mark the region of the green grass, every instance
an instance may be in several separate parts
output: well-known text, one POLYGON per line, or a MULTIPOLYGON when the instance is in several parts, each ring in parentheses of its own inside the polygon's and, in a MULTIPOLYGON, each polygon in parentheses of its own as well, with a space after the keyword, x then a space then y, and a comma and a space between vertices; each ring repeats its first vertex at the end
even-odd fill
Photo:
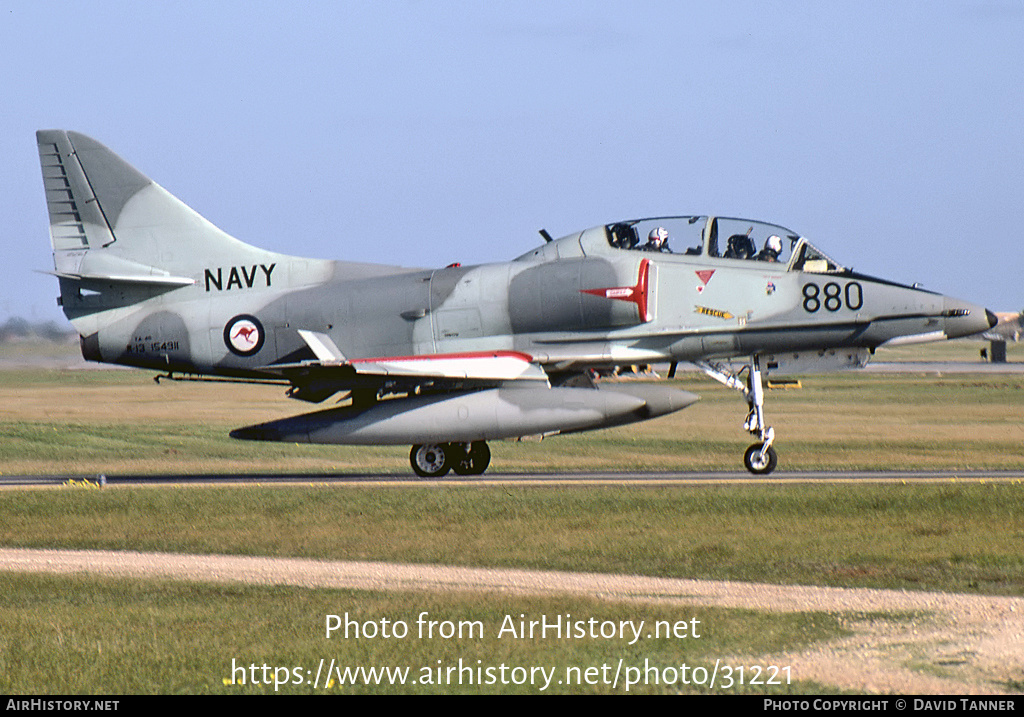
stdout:
MULTIPOLYGON (((543 667, 563 678, 568 668, 594 668, 598 684, 550 685, 545 693, 625 694, 625 685, 608 685, 621 658, 627 667, 654 666, 670 676, 683 665, 713 669, 716 658, 722 655, 779 653, 845 633, 837 617, 812 613, 768 616, 747 611, 608 603, 580 598, 528 598, 498 595, 402 593, 387 594, 338 590, 106 580, 78 577, 0 575, 0 693, 11 694, 282 693, 286 694, 413 693, 539 693, 541 685, 500 684, 499 667, 543 667), (552 620, 561 615, 575 621, 645 621, 644 637, 630 645, 632 639, 525 637, 507 631, 499 637, 505 619, 552 620), (320 659, 355 667, 405 667, 418 682, 442 669, 442 684, 415 684, 402 687, 335 685, 312 688, 320 659), (400 620, 410 630, 405 638, 346 638, 341 630, 326 638, 326 615, 380 625, 386 618, 393 631, 400 620), (477 623, 484 629, 449 638, 419 636, 417 617, 426 611, 428 620, 477 623), (488 669, 498 684, 450 685, 448 668, 461 664, 488 669), (685 619, 700 637, 647 639, 646 633, 656 620, 674 624, 685 619), (248 666, 255 665, 258 684, 253 684, 248 666)), ((765 692, 765 686, 709 689, 675 683, 631 686, 632 693, 765 692)), ((774 693, 822 691, 794 676, 794 682, 767 689, 774 693)))
MULTIPOLYGON (((911 344, 900 346, 879 348, 872 358, 872 362, 956 362, 981 363, 980 352, 983 348, 991 354, 990 342, 982 340, 961 339, 949 341, 940 341, 922 344, 911 344)), ((1007 361, 1013 363, 1024 362, 1024 342, 1008 341, 1007 346, 1007 361)))
POLYGON ((1024 595, 1024 487, 1016 483, 925 485, 811 485, 648 487, 357 488, 332 486, 62 489, 0 492, 0 544, 11 546, 243 554, 511 567, 805 584, 939 590, 1024 595))
MULTIPOLYGON (((506 566, 850 586, 896 587, 1016 595, 1024 594, 1024 560, 1018 548, 1024 533, 1020 484, 696 487, 672 488, 529 488, 276 486, 216 488, 54 488, 0 492, 0 545, 176 551, 506 566)), ((783 614, 608 602, 570 597, 528 598, 497 594, 386 593, 0 573, 0 692, 15 694, 265 693, 275 691, 269 684, 230 684, 232 666, 265 665, 315 672, 320 657, 347 665, 429 668, 469 665, 546 666, 564 674, 566 669, 604 666, 711 667, 717 659, 730 666, 764 664, 758 655, 777 655, 842 635, 850 615, 783 614), (631 646, 620 640, 496 639, 505 615, 533 620, 568 614, 586 620, 701 620, 701 639, 647 640, 631 646), (325 639, 325 615, 349 615, 358 622, 403 621, 411 626, 423 610, 435 621, 480 621, 489 630, 484 639, 325 639)), ((326 692, 537 692, 536 685, 335 687, 326 692)), ((798 682, 791 685, 744 687, 750 692, 834 692, 833 688, 798 682)), ((602 683, 555 687, 550 692, 623 693, 602 683)), ((706 686, 651 685, 646 692, 701 692, 706 686)), ((285 685, 280 692, 313 692, 308 684, 285 685)))
MULTIPOLYGON (((282 387, 154 383, 146 373, 119 371, 53 371, 0 372, 0 472, 32 474, 286 472, 408 473, 408 447, 319 446, 235 441, 227 437, 230 429, 315 409, 284 397, 282 387)), ((766 411, 775 430, 781 470, 822 469, 953 468, 1024 469, 1024 375, 918 375, 836 374, 804 378, 800 389, 768 391, 766 411)), ((701 395, 701 402, 681 412, 641 424, 533 442, 492 442, 492 472, 591 470, 739 470, 742 452, 753 439, 740 427, 747 408, 738 393, 691 373, 669 384, 701 395)))
MULTIPOLYGON (((311 446, 238 442, 226 438, 229 429, 311 409, 282 397, 280 387, 155 384, 143 373, 117 371, 0 371, 0 472, 35 474, 297 472, 311 476, 307 486, 58 488, 0 491, 0 545, 223 553, 539 568, 789 583, 922 589, 1024 595, 1024 502, 1019 484, 863 485, 761 485, 649 487, 493 487, 438 485, 380 488, 314 484, 322 472, 408 472, 407 448, 311 446)), ((778 653, 842 633, 837 616, 618 605, 580 599, 312 590, 0 574, 0 693, 26 693, 273 692, 273 686, 225 685, 232 663, 313 668, 321 657, 354 665, 449 666, 461 658, 484 664, 594 666, 613 663, 710 666, 718 657, 778 653), (324 615, 348 612, 363 619, 413 620, 423 609, 443 620, 478 619, 493 627, 505 614, 597 616, 601 619, 702 619, 708 638, 627 647, 616 641, 452 641, 442 642, 325 640, 324 615)), ((810 376, 799 390, 770 391, 766 411, 776 429, 781 469, 854 468, 1024 468, 1024 378, 1016 376, 849 375, 810 376)), ((751 439, 739 428, 746 408, 737 393, 688 374, 674 384, 703 396, 699 405, 650 423, 532 443, 493 443, 492 471, 739 469, 739 455, 751 439)), ((611 692, 601 684, 562 691, 611 692)), ((787 688, 802 694, 820 688, 803 683, 787 688)), ((420 685, 418 691, 437 693, 457 690, 420 685)), ((290 685, 287 692, 310 691, 307 685, 290 685)))

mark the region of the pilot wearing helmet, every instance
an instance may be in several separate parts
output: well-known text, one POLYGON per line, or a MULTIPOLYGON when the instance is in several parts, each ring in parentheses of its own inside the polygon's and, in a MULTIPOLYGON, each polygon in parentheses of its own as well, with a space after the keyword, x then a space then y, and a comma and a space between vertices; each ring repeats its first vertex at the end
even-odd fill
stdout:
POLYGON ((641 249, 645 251, 662 252, 669 252, 668 244, 668 231, 663 227, 657 227, 649 232, 648 242, 641 249))
POLYGON ((763 249, 757 254, 757 259, 761 261, 773 262, 777 262, 783 247, 781 238, 776 235, 770 235, 766 241, 763 249))

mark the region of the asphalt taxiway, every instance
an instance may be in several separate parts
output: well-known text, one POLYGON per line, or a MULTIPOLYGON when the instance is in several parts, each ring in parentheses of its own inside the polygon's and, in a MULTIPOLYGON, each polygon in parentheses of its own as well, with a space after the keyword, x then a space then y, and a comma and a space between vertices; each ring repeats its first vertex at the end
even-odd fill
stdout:
POLYGON ((59 486, 94 488, 125 486, 191 485, 314 485, 415 487, 420 486, 479 486, 642 485, 682 486, 708 484, 764 485, 804 483, 825 484, 850 483, 975 483, 991 482, 1011 483, 1024 481, 1024 470, 952 470, 860 471, 837 470, 833 471, 778 471, 768 476, 756 476, 744 471, 632 472, 524 473, 489 473, 482 476, 450 476, 439 479, 423 479, 406 473, 384 474, 339 473, 335 474, 150 474, 144 475, 110 474, 0 476, 0 488, 59 486))

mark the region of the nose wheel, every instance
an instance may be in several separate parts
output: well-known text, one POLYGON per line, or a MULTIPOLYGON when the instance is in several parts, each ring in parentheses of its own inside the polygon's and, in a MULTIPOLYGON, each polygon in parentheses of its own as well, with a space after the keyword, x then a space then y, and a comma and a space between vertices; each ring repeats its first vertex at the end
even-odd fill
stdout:
POLYGON ((747 469, 752 473, 758 475, 763 475, 771 473, 775 468, 777 464, 777 453, 771 445, 760 443, 755 443, 746 450, 744 456, 744 463, 747 469))
POLYGON ((763 411, 764 395, 761 370, 758 355, 753 355, 750 363, 737 372, 733 372, 726 365, 701 362, 697 364, 705 373, 727 386, 742 392, 748 403, 749 411, 744 423, 744 428, 757 438, 758 442, 750 446, 744 453, 744 465, 752 474, 763 475, 771 473, 777 466, 777 455, 772 445, 774 440, 774 429, 766 425, 763 411), (746 370, 748 374, 746 381, 740 380, 739 375, 746 370))

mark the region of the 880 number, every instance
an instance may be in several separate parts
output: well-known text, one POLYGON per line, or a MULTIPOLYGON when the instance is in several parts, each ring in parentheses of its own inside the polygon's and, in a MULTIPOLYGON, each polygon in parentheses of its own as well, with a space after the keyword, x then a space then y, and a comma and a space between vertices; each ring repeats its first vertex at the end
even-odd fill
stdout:
POLYGON ((803 285, 803 308, 810 313, 815 313, 822 308, 831 312, 838 312, 843 306, 855 312, 863 307, 863 293, 861 285, 857 282, 848 282, 844 287, 835 282, 830 282, 824 285, 823 290, 818 284, 811 282, 803 285))

